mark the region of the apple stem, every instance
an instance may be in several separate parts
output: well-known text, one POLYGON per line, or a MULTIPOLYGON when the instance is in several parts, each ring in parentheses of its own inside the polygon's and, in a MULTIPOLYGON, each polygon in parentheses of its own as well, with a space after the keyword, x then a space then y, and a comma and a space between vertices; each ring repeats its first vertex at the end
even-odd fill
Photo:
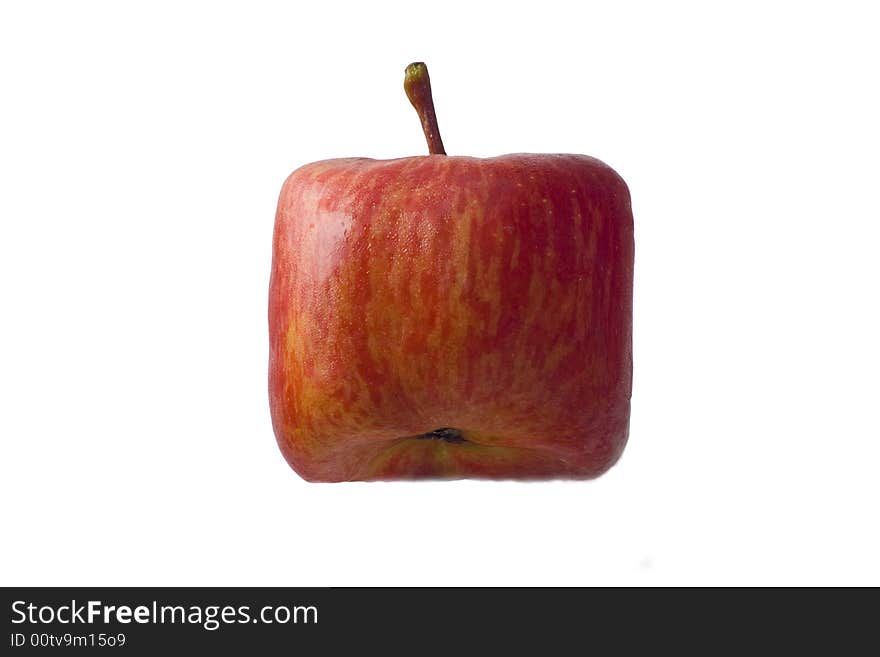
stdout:
POLYGON ((428 70, 425 64, 421 62, 415 62, 406 67, 405 72, 404 88, 408 98, 418 113, 431 155, 446 155, 440 134, 434 107, 428 70))

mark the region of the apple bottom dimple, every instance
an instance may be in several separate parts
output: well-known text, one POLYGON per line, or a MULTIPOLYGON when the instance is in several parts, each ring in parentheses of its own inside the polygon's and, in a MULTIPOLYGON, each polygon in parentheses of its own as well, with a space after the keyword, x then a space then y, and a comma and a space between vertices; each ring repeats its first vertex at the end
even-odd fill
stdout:
POLYGON ((454 428, 445 427, 437 429, 413 437, 416 439, 429 440, 440 440, 449 443, 462 443, 467 442, 462 431, 454 428))
POLYGON ((283 448, 285 456, 296 471, 307 480, 327 482, 444 479, 514 479, 518 480, 589 479, 598 476, 614 465, 624 448, 628 434, 628 421, 622 417, 621 421, 602 436, 557 439, 556 447, 513 445, 492 436, 463 429, 445 427, 420 434, 366 443, 342 456, 337 454, 326 459, 312 459, 283 448))

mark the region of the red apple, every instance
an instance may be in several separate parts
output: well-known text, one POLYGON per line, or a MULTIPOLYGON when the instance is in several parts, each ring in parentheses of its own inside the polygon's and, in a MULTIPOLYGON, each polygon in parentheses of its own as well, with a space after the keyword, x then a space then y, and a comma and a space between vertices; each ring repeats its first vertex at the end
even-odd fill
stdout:
POLYGON ((607 470, 619 457, 628 437, 632 367, 633 224, 628 187, 614 170, 594 158, 580 155, 518 154, 486 159, 445 156, 437 128, 426 67, 416 63, 407 68, 405 88, 421 117, 432 155, 383 161, 360 158, 319 161, 296 170, 284 183, 277 209, 269 303, 271 412, 277 440, 290 465, 307 481, 325 481, 430 478, 591 478, 607 470))

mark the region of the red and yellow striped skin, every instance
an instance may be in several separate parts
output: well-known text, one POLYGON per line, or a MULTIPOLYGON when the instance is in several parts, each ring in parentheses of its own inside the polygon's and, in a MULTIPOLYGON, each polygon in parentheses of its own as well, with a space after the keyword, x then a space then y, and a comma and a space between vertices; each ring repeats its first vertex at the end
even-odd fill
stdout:
POLYGON ((488 159, 434 155, 393 160, 343 159, 318 162, 297 169, 284 184, 277 208, 269 305, 270 343, 270 400, 274 430, 285 458, 302 477, 311 481, 435 478, 591 478, 607 470, 618 459, 628 436, 632 366, 633 225, 628 188, 612 168, 590 157, 571 155, 510 155, 488 159), (461 430, 466 442, 421 439, 417 436, 445 426, 461 430))

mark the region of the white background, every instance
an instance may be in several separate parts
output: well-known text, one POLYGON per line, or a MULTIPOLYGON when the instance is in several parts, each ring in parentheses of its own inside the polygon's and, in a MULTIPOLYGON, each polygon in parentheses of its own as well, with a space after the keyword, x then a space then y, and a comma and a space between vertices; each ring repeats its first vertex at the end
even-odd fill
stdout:
POLYGON ((878 241, 880 237, 877 20, 866 3, 738 3, 723 11, 705 3, 445 2, 124 3, 4 2, 0 15, 0 264, 3 318, 0 345, 1 510, 0 579, 4 585, 303 585, 880 584, 878 373, 878 241), (617 467, 594 482, 306 484, 283 461, 272 434, 267 399, 267 294, 272 226, 278 191, 288 172, 309 161, 341 156, 399 157, 427 152, 417 120, 402 91, 403 68, 414 59, 429 63, 442 133, 449 153, 485 156, 517 151, 587 153, 605 160, 622 174, 632 190, 636 227, 635 370, 631 440, 617 467))

